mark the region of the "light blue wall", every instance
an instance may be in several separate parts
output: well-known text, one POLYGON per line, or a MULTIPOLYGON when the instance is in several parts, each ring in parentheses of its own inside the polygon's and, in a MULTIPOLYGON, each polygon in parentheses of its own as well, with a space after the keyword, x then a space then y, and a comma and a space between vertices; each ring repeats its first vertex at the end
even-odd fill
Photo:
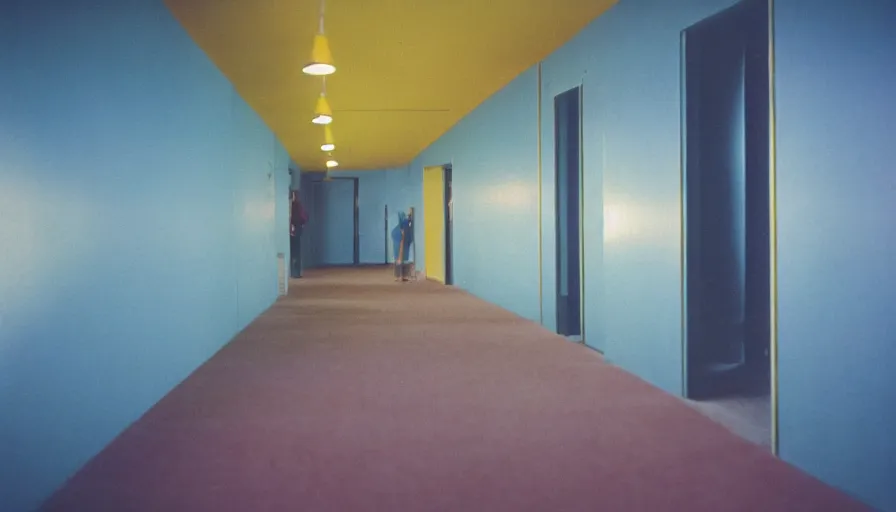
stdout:
POLYGON ((894 133, 896 129, 896 67, 893 56, 896 51, 896 1, 872 0, 855 4, 801 0, 776 0, 775 39, 776 48, 779 347, 780 451, 783 458, 885 510, 896 511, 896 348, 896 179, 894 133))
MULTIPOLYGON (((881 508, 896 510, 893 482, 896 472, 896 377, 888 365, 896 359, 894 293, 896 246, 891 235, 894 197, 892 123, 896 110, 892 97, 896 76, 892 62, 896 39, 889 27, 896 18, 896 4, 888 0, 874 0, 858 6, 791 0, 777 0, 778 163, 780 346, 780 450, 783 458, 881 508)), ((623 0, 542 63, 543 314, 545 327, 555 328, 554 255, 553 97, 583 84, 586 342, 604 350, 611 361, 676 395, 682 390, 680 190, 680 31, 735 3, 731 0, 703 0, 669 5, 668 0, 623 0)), ((457 285, 531 319, 538 319, 536 108, 537 69, 530 69, 479 107, 414 160, 412 169, 454 162, 457 285)))
MULTIPOLYGON (((614 362, 671 393, 682 392, 681 286, 680 83, 680 32, 688 26, 733 4, 731 0, 708 0, 675 4, 674 9, 661 0, 623 0, 545 61, 543 101, 544 169, 553 167, 553 95, 583 83, 583 111, 585 222, 586 341, 603 350, 614 362)), ((546 213, 553 213, 553 175, 545 173, 544 193, 546 213)), ((545 222, 545 248, 553 249, 552 224, 545 222)), ((545 272, 553 268, 553 254, 545 253, 545 272)), ((546 303, 545 318, 553 318, 552 304, 546 303)))
MULTIPOLYGON (((589 344, 604 351, 611 360, 669 392, 681 393, 680 152, 679 69, 680 32, 686 27, 733 4, 732 0, 704 0, 671 7, 661 0, 623 0, 544 61, 542 69, 542 183, 543 281, 542 308, 545 327, 556 329, 555 278, 553 97, 576 86, 583 85, 585 308, 585 338, 589 344)), ((493 96, 413 161, 412 169, 453 161, 455 190, 455 261, 458 285, 529 318, 539 320, 538 288, 537 69, 533 67, 493 96)))
POLYGON ((287 155, 270 132, 158 0, 31 0, 0 3, 0 294, 0 509, 11 512, 31 509, 123 429, 208 358, 275 300, 277 293, 276 252, 287 245, 286 209, 287 155))
MULTIPOLYGON (((525 72, 467 116, 414 160, 411 166, 412 172, 422 172, 423 167, 452 163, 453 169, 454 231, 454 268, 456 285, 484 299, 500 305, 526 318, 539 321, 538 280, 537 87, 537 72, 534 68, 525 72)), ((422 208, 418 216, 416 233, 421 265, 424 260, 423 227, 425 213, 422 208)))

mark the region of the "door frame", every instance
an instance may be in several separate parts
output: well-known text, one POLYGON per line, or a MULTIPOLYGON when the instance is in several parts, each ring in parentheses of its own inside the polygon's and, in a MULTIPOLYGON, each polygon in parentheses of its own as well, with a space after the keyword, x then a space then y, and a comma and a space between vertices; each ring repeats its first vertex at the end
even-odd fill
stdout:
MULTIPOLYGON (((775 0, 766 0, 768 12, 768 47, 769 165, 768 169, 769 203, 769 318, 770 334, 769 341, 771 436, 771 450, 773 455, 779 456, 779 404, 778 381, 778 283, 777 226, 776 129, 774 12, 775 0)), ((708 16, 680 31, 679 65, 680 93, 680 275, 681 327, 681 393, 683 397, 689 396, 688 381, 688 337, 687 236, 687 177, 688 156, 687 144, 687 33, 690 28, 719 13, 708 16)))
POLYGON ((584 82, 579 83, 579 120, 578 127, 579 149, 579 236, 580 243, 579 245, 580 287, 580 298, 579 302, 580 308, 580 343, 587 346, 586 337, 586 321, 585 314, 586 282, 585 225, 586 220, 585 209, 585 188, 584 129, 584 82))
MULTIPOLYGON (((559 316, 559 289, 561 285, 559 277, 559 240, 560 236, 558 211, 559 205, 559 189, 558 185, 559 157, 556 142, 558 138, 559 127, 556 117, 556 104, 557 98, 577 89, 578 93, 578 106, 577 110, 578 122, 576 126, 578 143, 578 235, 579 245, 578 249, 579 257, 578 265, 579 281, 579 335, 563 335, 569 340, 581 344, 585 344, 585 249, 584 228, 585 218, 584 204, 584 119, 583 115, 584 83, 580 83, 553 96, 554 128, 554 189, 555 265, 555 315, 559 316)), ((559 331, 559 321, 556 329, 559 331)))
POLYGON ((444 245, 445 281, 445 285, 454 285, 455 279, 453 255, 453 245, 454 241, 453 224, 453 168, 452 164, 443 165, 443 169, 445 221, 444 245))

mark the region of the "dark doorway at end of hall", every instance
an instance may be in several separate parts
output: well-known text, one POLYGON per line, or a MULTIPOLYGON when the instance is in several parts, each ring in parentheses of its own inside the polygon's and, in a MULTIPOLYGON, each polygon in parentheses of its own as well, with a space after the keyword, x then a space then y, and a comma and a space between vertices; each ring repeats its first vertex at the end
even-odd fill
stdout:
POLYGON ((352 177, 333 177, 322 175, 303 179, 302 188, 305 192, 302 195, 309 214, 309 222, 303 234, 303 255, 308 267, 339 266, 360 266, 359 193, 359 179, 352 177))

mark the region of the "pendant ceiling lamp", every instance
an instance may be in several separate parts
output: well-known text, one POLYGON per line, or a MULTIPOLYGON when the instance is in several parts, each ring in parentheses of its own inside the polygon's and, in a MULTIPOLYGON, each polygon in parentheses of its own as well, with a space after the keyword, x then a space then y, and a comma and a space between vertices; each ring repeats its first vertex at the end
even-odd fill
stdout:
POLYGON ((317 101, 315 111, 315 117, 311 120, 315 124, 325 125, 332 122, 332 111, 326 97, 326 78, 322 77, 322 91, 317 101))
POLYGON ((331 156, 330 156, 326 162, 326 166, 328 169, 337 167, 339 165, 337 161, 331 156))
POLYGON ((335 145, 331 128, 331 125, 328 124, 324 126, 324 142, 321 146, 321 150, 325 152, 329 152, 335 150, 335 145))
POLYGON ((325 0, 321 0, 321 5, 319 19, 319 29, 314 38, 310 62, 304 66, 303 72, 310 75, 323 76, 333 74, 336 70, 330 50, 327 38, 324 32, 324 10, 325 0))

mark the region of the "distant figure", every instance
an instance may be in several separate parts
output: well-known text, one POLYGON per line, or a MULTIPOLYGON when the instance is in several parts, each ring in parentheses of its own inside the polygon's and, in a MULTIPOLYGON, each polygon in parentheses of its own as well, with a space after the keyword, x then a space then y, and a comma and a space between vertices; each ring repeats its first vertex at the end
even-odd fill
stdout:
POLYGON ((413 240, 413 209, 410 209, 408 214, 402 211, 398 212, 398 223, 392 231, 393 251, 395 266, 394 271, 396 280, 408 281, 409 266, 408 263, 409 259, 410 247, 413 240))
POLYGON ((301 237, 304 225, 308 222, 308 215, 301 202, 297 191, 292 191, 290 195, 291 206, 290 211, 290 274, 292 278, 302 278, 301 246, 301 237))

